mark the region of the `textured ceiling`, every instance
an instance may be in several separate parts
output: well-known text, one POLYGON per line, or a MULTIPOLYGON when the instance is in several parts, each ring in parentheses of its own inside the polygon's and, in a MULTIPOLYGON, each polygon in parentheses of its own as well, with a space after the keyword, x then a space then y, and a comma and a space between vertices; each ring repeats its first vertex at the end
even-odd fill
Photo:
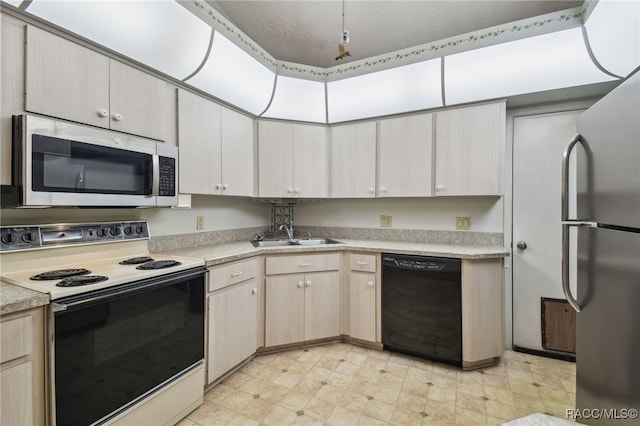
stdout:
POLYGON ((277 60, 325 68, 390 52, 494 26, 583 5, 583 1, 523 0, 483 0, 361 1, 349 0, 344 3, 344 29, 350 32, 350 43, 346 46, 352 57, 336 61, 342 30, 343 1, 322 1, 300 0, 281 1, 209 0, 206 1, 277 60))

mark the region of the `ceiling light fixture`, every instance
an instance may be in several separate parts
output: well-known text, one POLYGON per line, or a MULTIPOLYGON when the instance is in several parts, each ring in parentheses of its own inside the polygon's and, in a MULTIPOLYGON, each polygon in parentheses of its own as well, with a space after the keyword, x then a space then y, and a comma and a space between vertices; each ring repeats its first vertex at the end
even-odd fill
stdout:
POLYGON ((350 39, 350 32, 345 30, 345 6, 346 0, 343 0, 342 5, 342 29, 341 42, 338 46, 339 50, 339 55, 334 60, 341 60, 347 57, 351 57, 350 52, 346 50, 345 45, 349 43, 350 39))

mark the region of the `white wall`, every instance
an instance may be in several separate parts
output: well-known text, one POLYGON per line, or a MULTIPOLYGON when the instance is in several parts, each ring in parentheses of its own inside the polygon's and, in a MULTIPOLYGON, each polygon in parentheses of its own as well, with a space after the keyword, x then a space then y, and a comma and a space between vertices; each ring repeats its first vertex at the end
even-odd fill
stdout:
POLYGON ((145 209, 87 209, 65 208, 29 209, 4 209, 0 212, 2 225, 18 225, 115 221, 136 220, 145 219, 149 221, 152 236, 172 235, 199 232, 196 228, 196 216, 204 216, 204 231, 214 231, 243 228, 258 227, 266 227, 270 222, 270 205, 266 203, 255 202, 247 198, 211 196, 192 196, 192 209, 153 208, 145 209))
POLYGON ((256 227, 266 227, 270 222, 270 203, 255 202, 250 199, 241 197, 201 196, 192 196, 192 207, 188 209, 154 209, 146 216, 154 236, 183 234, 199 232, 196 228, 196 216, 204 216, 204 227, 203 232, 256 227))
POLYGON ((471 216, 471 230, 478 232, 503 232, 503 199, 499 197, 452 197, 446 198, 432 197, 428 198, 361 199, 325 200, 314 202, 300 202, 294 207, 295 223, 310 226, 324 226, 370 228, 379 228, 379 215, 392 215, 392 228, 401 229, 442 230, 446 231, 455 230, 455 216, 471 216))

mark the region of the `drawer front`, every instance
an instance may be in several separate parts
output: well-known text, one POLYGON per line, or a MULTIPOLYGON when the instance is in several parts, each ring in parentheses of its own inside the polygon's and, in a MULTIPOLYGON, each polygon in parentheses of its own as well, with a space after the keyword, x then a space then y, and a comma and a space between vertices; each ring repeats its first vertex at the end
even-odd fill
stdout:
POLYGON ((0 362, 3 363, 23 356, 28 355, 32 352, 33 332, 33 318, 30 316, 23 317, 2 321, 0 328, 0 339, 3 343, 0 347, 0 362))
POLYGON ((317 271, 340 270, 340 253, 324 253, 322 254, 310 254, 272 257, 267 257, 266 262, 266 274, 270 275, 292 273, 303 273, 317 271))
POLYGON ((374 254, 368 254, 350 253, 350 268, 352 271, 375 272, 376 270, 376 260, 377 256, 374 254))
POLYGON ((258 258, 254 258, 214 267, 210 269, 209 284, 209 292, 213 291, 253 278, 257 276, 258 258))

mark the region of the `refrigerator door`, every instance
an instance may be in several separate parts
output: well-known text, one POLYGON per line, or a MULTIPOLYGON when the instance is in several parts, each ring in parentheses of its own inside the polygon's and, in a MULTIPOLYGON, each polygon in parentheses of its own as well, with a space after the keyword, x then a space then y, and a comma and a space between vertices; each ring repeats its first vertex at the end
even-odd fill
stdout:
POLYGON ((593 221, 604 224, 636 228, 640 228, 640 71, 636 73, 580 115, 577 120, 577 127, 581 140, 578 156, 577 200, 578 206, 577 219, 593 221))
POLYGON ((635 409, 640 410, 640 234, 600 228, 578 228, 578 300, 582 308, 577 316, 576 407, 580 409, 613 409, 598 419, 578 418, 577 422, 596 425, 615 424, 638 424, 638 419, 623 419, 625 410, 635 409), (618 414, 621 419, 615 420, 609 416, 618 414))

